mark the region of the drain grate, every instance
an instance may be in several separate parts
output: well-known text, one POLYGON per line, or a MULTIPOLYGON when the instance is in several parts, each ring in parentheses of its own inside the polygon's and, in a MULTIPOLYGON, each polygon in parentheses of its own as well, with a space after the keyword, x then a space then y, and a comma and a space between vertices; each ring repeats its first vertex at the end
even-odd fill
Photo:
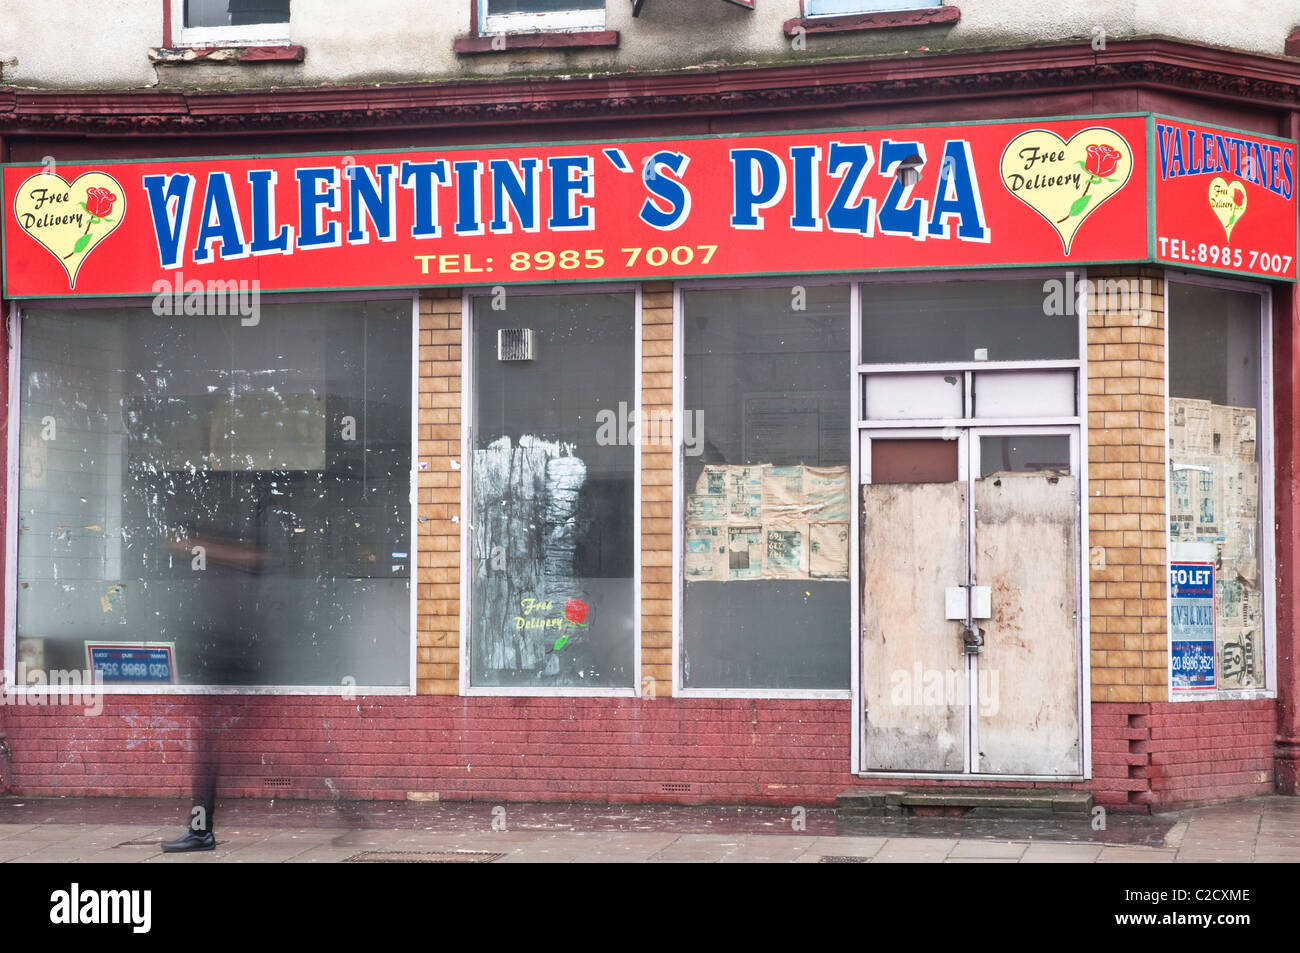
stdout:
POLYGON ((433 852, 395 851, 365 851, 346 858, 343 862, 348 863, 491 863, 507 855, 501 852, 457 851, 433 852))
POLYGON ((144 846, 159 847, 161 842, 161 838, 146 839, 128 840, 115 846, 119 848, 124 847, 144 846))
POLYGON ((824 855, 819 858, 818 863, 866 863, 872 858, 859 856, 839 855, 824 855))

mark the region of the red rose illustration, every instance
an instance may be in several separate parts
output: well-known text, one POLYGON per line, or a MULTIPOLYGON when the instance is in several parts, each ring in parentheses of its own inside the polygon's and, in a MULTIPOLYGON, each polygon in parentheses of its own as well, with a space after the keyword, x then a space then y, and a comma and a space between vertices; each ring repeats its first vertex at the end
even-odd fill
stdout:
POLYGON ((1236 206, 1241 207, 1245 200, 1245 195, 1243 190, 1239 189, 1233 189, 1233 201, 1236 206))
POLYGON ((105 218, 110 214, 114 203, 117 199, 116 195, 106 188, 98 187, 93 187, 87 190, 86 210, 92 217, 105 218))
POLYGON ((565 613, 566 619, 573 625, 584 625, 590 607, 585 602, 575 599, 571 599, 566 602, 565 613))
POLYGON ((1086 151, 1088 158, 1084 168, 1090 175, 1100 178, 1106 178, 1114 172, 1117 164, 1122 155, 1118 150, 1107 144, 1094 144, 1087 146, 1086 151))

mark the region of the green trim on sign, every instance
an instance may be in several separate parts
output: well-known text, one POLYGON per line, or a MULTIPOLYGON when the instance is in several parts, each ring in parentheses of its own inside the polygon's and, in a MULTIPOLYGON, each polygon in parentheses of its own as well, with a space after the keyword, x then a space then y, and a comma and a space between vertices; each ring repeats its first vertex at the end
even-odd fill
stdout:
POLYGON ((1205 272, 1234 277, 1242 281, 1296 283, 1296 277, 1290 276, 1274 275, 1228 269, 1219 267, 1166 259, 1158 259, 1155 264, 1171 269, 1190 272, 1205 272))
POLYGON ((1147 254, 1150 259, 1156 260, 1156 220, 1157 216, 1156 197, 1156 180, 1155 175, 1158 158, 1155 152, 1155 116, 1148 116, 1146 123, 1146 141, 1148 170, 1147 175, 1147 217, 1148 245, 1147 254))

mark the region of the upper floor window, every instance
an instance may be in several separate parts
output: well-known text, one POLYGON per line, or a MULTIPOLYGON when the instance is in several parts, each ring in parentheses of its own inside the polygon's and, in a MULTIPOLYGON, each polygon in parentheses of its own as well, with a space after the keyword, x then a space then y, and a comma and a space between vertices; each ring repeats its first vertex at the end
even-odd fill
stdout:
POLYGON ((173 44, 187 46, 234 45, 263 45, 287 43, 289 38, 290 0, 170 0, 172 6, 173 44))
POLYGON ((804 15, 809 17, 822 16, 836 16, 916 9, 941 6, 941 0, 804 0, 804 15))
POLYGON ((599 30, 604 28, 605 22, 604 0, 479 0, 481 34, 529 32, 548 30, 599 30))

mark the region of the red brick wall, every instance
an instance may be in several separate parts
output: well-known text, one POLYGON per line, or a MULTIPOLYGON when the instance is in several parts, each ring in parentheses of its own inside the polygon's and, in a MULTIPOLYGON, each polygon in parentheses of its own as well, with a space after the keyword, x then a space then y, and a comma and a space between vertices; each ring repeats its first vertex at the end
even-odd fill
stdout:
POLYGON ((1090 786, 1096 803, 1121 811, 1182 807, 1275 792, 1274 739, 1276 735, 1276 702, 1267 700, 1186 703, 1124 704, 1096 704, 1092 705, 1093 755, 1093 780, 1090 786))
MULTIPOLYGON (((297 696, 226 697, 218 708, 220 722, 244 713, 228 734, 223 755, 223 796, 331 797, 327 778, 343 796, 400 800, 410 792, 436 792, 442 799, 508 801, 636 801, 797 804, 824 804, 855 784, 889 788, 929 786, 940 782, 860 781, 848 772, 851 702, 821 700, 579 699, 427 696, 351 700, 297 696), (688 792, 664 793, 664 783, 692 785, 688 792), (265 780, 290 778, 291 786, 271 788, 265 780)), ((1272 792, 1275 702, 1256 701, 1176 704, 1094 704, 1094 781, 1085 785, 1108 810, 1144 811, 1272 792)), ((13 754, 4 780, 13 794, 186 796, 199 697, 107 697, 102 715, 88 719, 76 708, 7 705, 2 713, 13 754)))

